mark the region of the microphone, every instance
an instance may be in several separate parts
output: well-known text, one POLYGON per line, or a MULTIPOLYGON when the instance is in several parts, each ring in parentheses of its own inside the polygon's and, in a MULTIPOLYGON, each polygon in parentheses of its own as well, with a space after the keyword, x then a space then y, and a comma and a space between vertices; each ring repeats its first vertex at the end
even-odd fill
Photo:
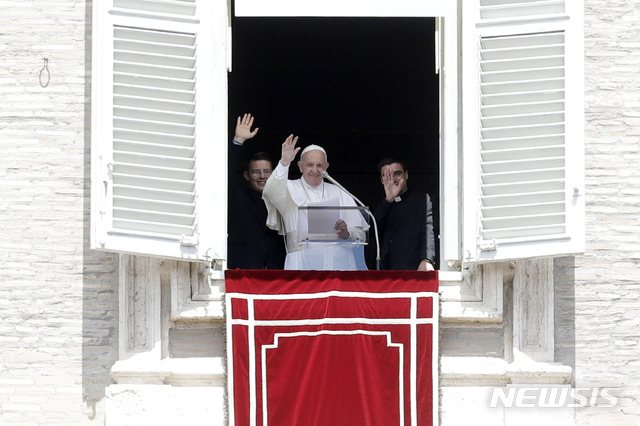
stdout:
MULTIPOLYGON (((381 268, 380 248, 378 231, 377 227, 377 223, 374 216, 367 208, 366 211, 371 218, 373 222, 374 226, 374 232, 376 240, 376 270, 380 270, 381 268)), ((366 207, 360 200, 347 190, 337 181, 329 175, 327 171, 323 171, 323 177, 338 187, 355 200, 357 204, 363 207, 366 207)))

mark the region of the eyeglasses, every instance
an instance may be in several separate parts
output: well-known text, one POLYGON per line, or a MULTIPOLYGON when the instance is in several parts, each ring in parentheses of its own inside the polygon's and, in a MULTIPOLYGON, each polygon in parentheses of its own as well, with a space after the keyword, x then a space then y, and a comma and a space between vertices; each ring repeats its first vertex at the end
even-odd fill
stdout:
POLYGON ((251 170, 250 173, 252 176, 257 177, 261 176, 262 175, 268 176, 272 173, 272 169, 265 169, 261 170, 251 170))

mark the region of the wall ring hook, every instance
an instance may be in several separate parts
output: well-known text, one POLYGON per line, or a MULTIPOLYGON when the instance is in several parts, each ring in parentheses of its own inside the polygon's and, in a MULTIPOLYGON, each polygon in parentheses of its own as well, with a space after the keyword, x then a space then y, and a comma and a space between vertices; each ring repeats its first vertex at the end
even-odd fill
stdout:
POLYGON ((48 68, 48 58, 43 58, 44 63, 43 67, 40 71, 39 76, 39 82, 41 86, 43 88, 48 86, 50 81, 50 72, 48 68), (46 71, 46 77, 44 74, 46 71))

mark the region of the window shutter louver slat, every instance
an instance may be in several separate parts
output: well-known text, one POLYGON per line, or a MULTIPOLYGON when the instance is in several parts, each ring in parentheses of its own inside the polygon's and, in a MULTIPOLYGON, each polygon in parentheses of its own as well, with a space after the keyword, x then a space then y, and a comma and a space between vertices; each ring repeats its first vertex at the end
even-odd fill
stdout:
POLYGON ((176 112, 167 112, 159 109, 151 102, 138 99, 148 105, 147 108, 138 108, 118 107, 114 108, 114 115, 117 117, 121 116, 134 118, 141 121, 148 122, 167 123, 184 124, 187 132, 191 130, 190 134, 192 133, 194 122, 194 112, 184 114, 176 112))
POLYGON ((539 191, 526 194, 510 194, 488 195, 484 198, 486 208, 489 209, 492 207, 500 206, 523 205, 538 205, 547 201, 549 202, 564 201, 564 195, 562 192, 552 191, 545 191, 539 190, 539 191))
MULTIPOLYGON (((194 181, 194 171, 189 169, 185 170, 159 167, 150 167, 142 165, 138 163, 131 164, 123 162, 115 163, 118 168, 118 172, 114 170, 115 177, 119 175, 124 176, 130 175, 131 176, 160 177, 170 177, 175 180, 188 182, 189 185, 192 185, 194 181)), ((159 182, 158 185, 160 186, 163 184, 159 182)), ((163 189, 161 187, 156 189, 163 189)))
POLYGON ((517 18, 550 14, 565 13, 564 0, 480 0, 481 5, 480 12, 482 19, 494 19, 517 18))
MULTIPOLYGON (((576 196, 583 182, 582 170, 575 167, 580 161, 582 130, 575 108, 582 109, 580 94, 569 79, 581 80, 582 76, 580 61, 575 62, 570 41, 580 41, 575 46, 581 47, 581 36, 575 36, 582 26, 577 23, 576 5, 556 0, 479 0, 479 10, 469 28, 473 37, 467 37, 466 49, 476 49, 465 54, 468 59, 475 58, 477 63, 475 103, 477 107, 477 146, 468 150, 467 163, 477 165, 478 181, 464 180, 477 192, 477 199, 464 198, 467 211, 475 214, 465 214, 463 249, 467 261, 502 260, 563 254, 581 251, 584 230, 577 226, 584 211, 583 202, 576 196)), ((474 93, 465 93, 465 99, 472 100, 474 93)))
POLYGON ((113 133, 115 141, 121 141, 125 142, 138 143, 140 144, 145 143, 149 145, 155 145, 159 147, 164 146, 160 143, 165 143, 169 146, 173 147, 176 149, 190 149, 193 153, 193 148, 191 138, 186 137, 179 135, 166 135, 160 141, 156 132, 135 132, 122 129, 115 129, 113 133))
MULTIPOLYGON (((189 83, 191 83, 194 76, 192 70, 176 67, 167 66, 165 67, 152 66, 145 64, 135 64, 123 62, 118 62, 118 74, 116 75, 116 79, 131 73, 138 81, 142 82, 144 77, 167 78, 172 78, 178 80, 185 80, 189 83)), ((178 99, 183 98, 190 95, 181 94, 178 91, 175 96, 178 99)), ((172 91, 163 91, 163 96, 170 96, 172 91)), ((145 87, 139 87, 138 89, 144 94, 145 87)), ((132 84, 131 88, 137 88, 136 84, 132 84)), ((147 90, 146 93, 152 94, 154 93, 147 90)), ((162 87, 157 87, 153 89, 162 89, 162 87)))
MULTIPOLYGON (((146 88, 150 92, 151 98, 155 97, 155 90, 159 90, 163 92, 167 90, 178 92, 178 93, 187 92, 181 95, 189 99, 189 93, 193 93, 194 88, 192 80, 180 80, 176 78, 150 77, 137 74, 127 74, 123 72, 115 76, 115 82, 121 84, 131 87, 135 87, 139 84, 141 90, 146 88), (153 88, 154 91, 151 91, 147 88, 153 88)), ((180 101, 180 96, 174 96, 173 100, 180 101)), ((167 97, 166 93, 163 97, 167 97)))
POLYGON ((186 159, 178 157, 147 155, 138 151, 134 154, 125 151, 121 153, 115 149, 114 154, 114 159, 119 162, 126 164, 139 164, 147 166, 153 166, 165 168, 170 168, 172 167, 178 169, 192 170, 194 166, 194 161, 191 159, 186 159))
POLYGON ((157 202, 168 201, 183 204, 192 205, 192 197, 188 193, 166 190, 158 191, 154 189, 144 188, 140 188, 132 186, 120 185, 119 191, 122 197, 133 197, 141 201, 147 199, 153 202, 157 202))
POLYGON ((114 140, 114 151, 134 151, 140 153, 140 155, 148 154, 152 154, 164 156, 171 156, 177 158, 192 158, 194 154, 193 148, 179 145, 177 140, 173 145, 161 145, 144 141, 140 137, 140 140, 127 140, 125 135, 120 135, 123 136, 114 140))
POLYGON ((128 197, 121 195, 114 205, 115 207, 130 206, 132 209, 148 211, 164 211, 172 214, 189 215, 194 208, 194 204, 190 203, 166 202, 162 202, 159 200, 153 200, 147 201, 143 198, 139 197, 128 197))
POLYGON ((130 10, 136 10, 155 13, 164 13, 176 15, 193 16, 195 13, 195 0, 118 0, 114 0, 114 7, 130 10))

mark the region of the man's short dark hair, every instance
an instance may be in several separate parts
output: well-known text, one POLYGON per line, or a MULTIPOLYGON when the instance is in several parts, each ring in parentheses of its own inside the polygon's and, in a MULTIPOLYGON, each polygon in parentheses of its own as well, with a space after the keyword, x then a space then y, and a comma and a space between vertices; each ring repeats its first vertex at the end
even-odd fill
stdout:
POLYGON ((407 169, 404 161, 398 158, 392 157, 384 157, 378 164, 378 174, 380 174, 383 167, 386 166, 396 163, 401 165, 404 171, 407 171, 407 169))
POLYGON ((257 152, 252 155, 252 156, 246 166, 246 171, 251 172, 251 163, 255 161, 259 161, 263 160, 269 162, 272 168, 273 168, 273 163, 270 157, 267 153, 263 152, 257 152))

